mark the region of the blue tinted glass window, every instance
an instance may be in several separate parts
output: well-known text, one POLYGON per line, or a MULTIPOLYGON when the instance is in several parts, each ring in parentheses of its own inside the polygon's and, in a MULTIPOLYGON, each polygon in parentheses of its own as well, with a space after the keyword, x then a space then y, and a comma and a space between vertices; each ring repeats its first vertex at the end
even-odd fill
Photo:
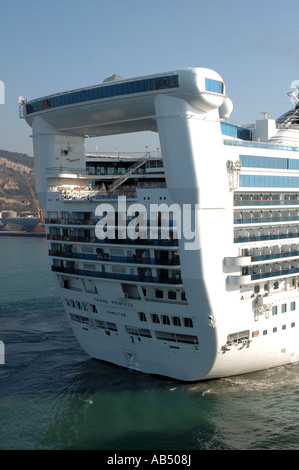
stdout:
POLYGON ((219 81, 205 78, 205 81, 206 91, 214 92, 223 94, 223 83, 219 81))
POLYGON ((149 82, 150 90, 154 90, 155 88, 155 80, 154 79, 150 79, 149 82))
MULTIPOLYGON (((65 105, 97 99, 134 93, 145 92, 155 90, 179 87, 177 75, 171 75, 167 76, 150 79, 139 80, 123 83, 97 87, 90 89, 81 90, 77 92, 70 92, 36 101, 32 103, 28 103, 26 107, 28 114, 53 107, 65 106, 65 105)), ((220 82, 211 85, 216 90, 222 89, 224 85, 220 82)))
POLYGON ((285 169, 289 168, 288 167, 288 159, 286 158, 281 158, 265 157, 245 155, 240 155, 240 159, 243 167, 262 168, 285 169))
POLYGON ((240 187, 278 187, 280 188, 285 187, 299 188, 299 177, 280 176, 268 175, 240 175, 240 187))
POLYGON ((144 79, 144 91, 150 91, 150 82, 147 78, 145 81, 144 79))
POLYGON ((144 81, 140 81, 139 84, 139 92, 144 92, 145 90, 145 86, 144 81))
POLYGON ((133 82, 128 82, 127 87, 128 87, 128 91, 129 95, 131 93, 133 93, 133 82))
POLYGON ((230 124, 229 123, 221 122, 221 128, 222 134, 227 135, 232 137, 236 137, 240 139, 245 140, 251 141, 252 139, 252 134, 251 130, 230 124))
POLYGON ((299 168, 299 161, 298 159, 294 160, 296 159, 288 159, 288 168, 291 169, 298 170, 299 168))

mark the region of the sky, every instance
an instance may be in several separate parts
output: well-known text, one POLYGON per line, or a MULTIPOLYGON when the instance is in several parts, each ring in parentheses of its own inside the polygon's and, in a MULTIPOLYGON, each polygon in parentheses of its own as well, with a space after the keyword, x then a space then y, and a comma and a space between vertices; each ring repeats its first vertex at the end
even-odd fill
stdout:
MULTIPOLYGON (((266 111, 270 113, 269 117, 274 119, 294 106, 287 94, 293 81, 299 80, 299 4, 298 0, 166 0, 0 0, 0 83, 4 84, 4 103, 0 105, 0 149, 25 153, 33 156, 31 129, 24 120, 19 118, 18 99, 20 95, 29 100, 55 93, 99 84, 110 75, 115 74, 127 78, 188 67, 206 67, 216 70, 225 82, 228 96, 233 100, 234 108, 229 121, 234 124, 246 124, 262 118, 261 112, 266 111)), ((157 134, 147 132, 86 140, 86 151, 114 151, 119 148, 120 152, 143 151, 146 145, 154 151, 159 145, 157 134)))

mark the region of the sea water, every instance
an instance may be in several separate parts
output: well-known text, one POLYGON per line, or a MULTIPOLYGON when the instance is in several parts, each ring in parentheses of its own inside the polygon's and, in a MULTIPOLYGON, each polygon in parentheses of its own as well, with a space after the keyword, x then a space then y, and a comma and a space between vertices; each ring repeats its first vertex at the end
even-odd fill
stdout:
POLYGON ((81 349, 73 335, 57 294, 48 259, 45 238, 0 237, 0 338, 5 348, 5 361, 0 366, 0 450, 6 450, 92 450, 127 451, 146 450, 174 451, 217 450, 292 450, 299 449, 299 364, 294 364, 252 374, 205 382, 188 384, 131 371, 92 359, 81 349))

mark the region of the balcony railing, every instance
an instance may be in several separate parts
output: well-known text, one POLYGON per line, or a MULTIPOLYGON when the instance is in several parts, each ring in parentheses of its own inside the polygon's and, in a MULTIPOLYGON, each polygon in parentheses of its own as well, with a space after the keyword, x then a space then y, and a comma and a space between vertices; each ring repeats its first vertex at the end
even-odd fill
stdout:
POLYGON ((234 275, 227 275, 227 284, 238 286, 242 285, 243 286, 249 284, 253 281, 272 278, 277 278, 281 277, 283 278, 290 275, 299 274, 299 266, 291 266, 284 268, 285 267, 269 269, 268 271, 250 272, 251 270, 249 269, 242 274, 234 275))
POLYGON ((274 259, 285 258, 290 257, 294 257, 299 256, 299 250, 293 250, 295 251, 281 252, 267 254, 253 255, 249 255, 251 259, 252 262, 269 260, 274 259))
POLYGON ((282 216, 262 217, 253 217, 255 216, 248 218, 249 217, 239 218, 234 218, 234 224, 251 224, 270 223, 285 222, 298 221, 299 219, 299 215, 293 216, 282 216))
POLYGON ((243 243, 256 241, 275 240, 291 238, 299 238, 299 233, 293 233, 274 234, 260 235, 254 235, 240 236, 234 237, 234 243, 243 243))
POLYGON ((64 236, 52 234, 47 234, 47 240, 59 241, 63 241, 68 242, 68 241, 82 243, 95 243, 100 245, 107 244, 119 245, 123 245, 146 246, 153 246, 174 247, 178 247, 178 239, 145 239, 137 238, 135 241, 129 238, 123 239, 99 239, 95 237, 77 236, 64 236))
POLYGON ((107 254, 106 253, 102 255, 94 254, 76 253, 65 251, 49 249, 49 256, 65 258, 84 259, 102 261, 109 261, 117 263, 147 264, 156 265, 179 266, 180 262, 179 258, 167 259, 162 259, 146 257, 143 258, 135 255, 131 256, 115 256, 107 254))
POLYGON ((270 206, 299 205, 299 200, 235 200, 234 202, 234 206, 270 206))
POLYGON ((281 268, 276 270, 272 270, 267 272, 263 272, 251 274, 251 280, 256 280, 274 277, 283 277, 287 275, 299 273, 299 267, 292 267, 288 268, 281 268))
MULTIPOLYGON (((99 218, 96 219, 92 218, 87 219, 67 218, 46 218, 45 223, 49 225, 78 225, 93 226, 100 222, 99 218)), ((175 227, 174 221, 170 219, 165 226, 162 223, 161 228, 163 229, 175 227)), ((159 227, 157 222, 150 220, 146 220, 146 227, 159 227)), ((124 221, 123 220, 123 225, 127 226, 135 217, 131 217, 124 221)), ((116 229, 119 225, 114 225, 116 229)))
POLYGON ((137 275, 133 274, 105 273, 97 271, 93 271, 81 269, 77 269, 72 267, 52 266, 52 271, 56 272, 76 275, 80 276, 95 277, 105 279, 119 280, 139 282, 146 282, 162 284, 182 284, 182 280, 181 277, 175 278, 177 277, 172 278, 161 276, 155 277, 157 276, 137 275))

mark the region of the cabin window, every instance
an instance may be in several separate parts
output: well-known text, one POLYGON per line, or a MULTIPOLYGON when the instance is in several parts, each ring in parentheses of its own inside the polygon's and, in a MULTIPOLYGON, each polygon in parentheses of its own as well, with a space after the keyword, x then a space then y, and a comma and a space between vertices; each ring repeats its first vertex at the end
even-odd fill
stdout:
POLYGON ((176 299, 176 292, 174 291, 169 291, 168 294, 168 298, 171 299, 176 299))
POLYGON ((156 298, 163 298, 163 291, 161 290, 156 290, 155 293, 156 298))
POLYGON ((186 327, 190 327, 192 328, 193 326, 193 322, 191 318, 184 318, 184 326, 186 327))
POLYGON ((272 315, 277 315, 277 306, 273 306, 272 309, 272 315))
POLYGON ((181 326, 181 321, 179 317, 175 316, 173 317, 172 318, 172 322, 174 326, 181 326))
POLYGON ((146 316, 144 312, 138 312, 139 317, 140 321, 144 321, 145 322, 147 321, 146 316))
POLYGON ((157 314, 153 314, 151 315, 152 319, 152 322, 155 323, 160 323, 160 320, 158 315, 157 314))
POLYGON ((286 304, 282 304, 281 308, 281 312, 284 313, 287 311, 287 305, 286 304))
POLYGON ((105 173, 105 167, 103 166, 97 166, 97 175, 104 175, 105 173))

